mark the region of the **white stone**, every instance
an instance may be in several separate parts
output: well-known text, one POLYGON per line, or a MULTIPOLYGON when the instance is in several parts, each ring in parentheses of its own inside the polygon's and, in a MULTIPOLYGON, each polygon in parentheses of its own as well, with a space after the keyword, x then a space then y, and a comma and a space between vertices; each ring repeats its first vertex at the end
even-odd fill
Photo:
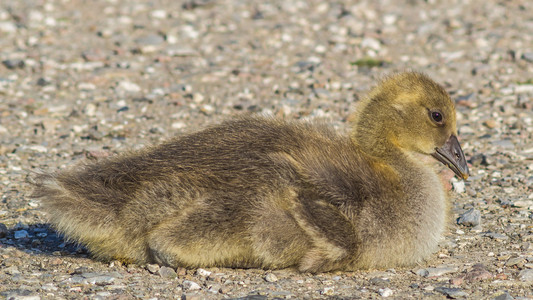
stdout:
POLYGON ((382 288, 384 289, 379 289, 378 292, 382 297, 388 297, 393 295, 393 291, 389 288, 382 288))
POLYGON ((120 81, 117 85, 117 90, 120 91, 130 93, 137 93, 141 91, 141 88, 136 84, 132 82, 126 81, 120 81))
POLYGON ((58 289, 54 284, 50 283, 46 283, 41 286, 41 290, 42 289, 46 291, 56 291, 58 289))
POLYGON ((314 50, 316 52, 321 54, 326 52, 327 50, 326 46, 322 45, 317 45, 314 50))
POLYGON ((452 182, 452 183, 454 191, 460 194, 465 192, 465 185, 464 181, 456 181, 452 182))
POLYGON ((367 37, 363 39, 361 43, 361 46, 365 48, 369 48, 377 51, 381 49, 381 45, 379 41, 378 40, 374 38, 367 37))
POLYGON ((197 269, 196 273, 201 276, 206 277, 212 274, 212 272, 206 270, 201 268, 200 268, 198 269, 197 269))
POLYGON ((533 93, 533 85, 531 84, 525 84, 523 85, 519 85, 515 86, 514 91, 514 92, 518 94, 527 93, 533 93))
POLYGON ((334 293, 334 287, 325 287, 320 293, 323 295, 333 295, 334 293))
POLYGON ((79 90, 86 91, 91 91, 96 89, 96 86, 94 85, 95 84, 82 82, 77 85, 77 86, 79 90))
POLYGON ((178 41, 178 40, 177 36, 172 34, 168 34, 166 37, 166 40, 168 44, 172 44, 172 45, 177 43, 178 41))
POLYGON ((194 93, 193 96, 193 101, 196 103, 200 103, 206 98, 200 93, 194 93))
POLYGON ((393 25, 397 20, 397 16, 392 14, 388 14, 383 17, 383 21, 385 25, 393 25))
POLYGON ((276 275, 272 273, 270 273, 265 276, 265 280, 268 282, 274 282, 278 281, 278 279, 276 275))
POLYGON ((90 103, 86 105, 85 110, 85 114, 90 117, 95 116, 96 110, 96 105, 92 104, 94 103, 90 103))
POLYGON ((533 207, 533 200, 516 200, 518 201, 513 201, 513 204, 515 207, 526 208, 532 209, 533 207))
POLYGON ((28 15, 29 20, 32 22, 40 22, 44 19, 44 15, 39 11, 35 10, 31 10, 28 15))
POLYGON ((174 129, 181 129, 186 127, 186 124, 182 122, 174 122, 176 123, 172 123, 171 126, 174 129))
POLYGON ((187 280, 184 280, 183 283, 183 289, 187 291, 194 290, 199 290, 201 289, 200 285, 195 282, 187 280))
POLYGON ((167 12, 164 10, 155 10, 151 12, 151 16, 154 18, 159 19, 165 19, 167 16, 167 12))
POLYGON ((45 153, 47 152, 47 148, 41 145, 31 145, 26 148, 28 149, 36 152, 45 153))
POLYGON ((16 32, 17 29, 14 23, 12 22, 4 21, 6 22, 0 22, 0 31, 2 32, 11 33, 16 32))

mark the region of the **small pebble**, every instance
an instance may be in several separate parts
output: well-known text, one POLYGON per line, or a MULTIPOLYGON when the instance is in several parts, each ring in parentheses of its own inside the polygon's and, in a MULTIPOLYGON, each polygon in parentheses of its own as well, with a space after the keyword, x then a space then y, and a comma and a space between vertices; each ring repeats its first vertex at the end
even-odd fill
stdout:
POLYGON ((158 45, 164 42, 164 38, 160 35, 156 34, 149 34, 144 36, 143 36, 136 39, 135 41, 137 44, 144 45, 158 45))
POLYGON ((510 293, 504 292, 503 293, 491 299, 494 300, 511 300, 515 299, 509 294, 510 293))
POLYGON ((272 273, 268 273, 265 277, 265 280, 268 282, 274 282, 278 281, 278 280, 277 276, 272 273))
POLYGON ((50 265, 61 265, 63 262, 64 261, 60 258, 56 257, 57 258, 53 258, 49 261, 50 265))
POLYGON ((483 123, 486 127, 487 127, 491 129, 495 128, 499 125, 498 124, 495 120, 491 119, 487 120, 483 123))
POLYGON ((527 61, 531 63, 533 63, 533 52, 526 52, 522 54, 522 58, 527 61))
POLYGON ((13 70, 14 69, 20 68, 24 68, 25 64, 26 63, 22 60, 18 59, 9 59, 2 61, 2 62, 6 68, 13 70))
POLYGON ((182 267, 178 267, 176 271, 177 275, 180 276, 185 276, 187 274, 187 270, 186 269, 182 267))
POLYGON ((433 277, 438 277, 443 275, 447 273, 456 272, 458 268, 450 267, 438 267, 434 268, 430 268, 420 269, 415 273, 420 276, 432 278, 433 277))
POLYGON ((472 282, 486 280, 490 279, 494 276, 487 269, 483 264, 476 264, 471 268, 473 269, 469 271, 465 274, 464 279, 470 282, 472 282))
POLYGON ((118 277, 122 277, 123 276, 116 272, 108 273, 100 273, 87 272, 71 277, 71 281, 75 283, 100 285, 98 286, 108 285, 112 284, 118 277))
POLYGON ((141 91, 141 88, 136 84, 132 82, 126 81, 119 81, 115 89, 119 92, 126 93, 137 93, 141 91))
POLYGON ((454 178, 453 177, 452 184, 453 188, 455 192, 460 194, 465 192, 465 185, 464 181, 458 181, 454 178))
POLYGON ((509 237, 503 234, 496 233, 492 232, 485 232, 481 234, 486 237, 490 237, 491 239, 500 240, 508 240, 509 238, 509 237))
POLYGON ((154 274, 158 273, 159 269, 160 271, 160 266, 156 264, 148 264, 147 263, 146 268, 150 273, 154 274))
POLYGON ((520 272, 518 276, 520 280, 525 282, 532 283, 533 283, 533 269, 525 269, 521 271, 520 272))
POLYGON ((54 291, 58 290, 58 287, 52 283, 46 283, 41 285, 41 289, 45 291, 54 291))
POLYGON ((159 275, 164 278, 171 279, 178 277, 174 269, 171 268, 166 266, 162 266, 158 271, 159 275))
POLYGON ((454 278, 450 279, 450 283, 455 286, 459 286, 463 284, 464 282, 464 277, 456 277, 458 278, 454 278))
POLYGON ((87 283, 91 284, 100 285, 98 286, 108 285, 112 284, 115 280, 116 278, 112 276, 105 275, 101 275, 99 276, 91 277, 87 279, 87 283))
POLYGON ((186 291, 200 290, 201 289, 200 285, 193 281, 188 280, 184 280, 183 283, 183 289, 186 291))
POLYGON ((379 289, 378 292, 382 297, 388 297, 393 295, 393 291, 389 288, 382 288, 384 289, 379 289))
POLYGON ((480 225, 481 221, 481 215, 480 211, 473 208, 471 208, 466 212, 460 215, 460 216, 457 221, 458 224, 472 227, 480 225))
POLYGON ((461 288, 456 288, 440 287, 436 287, 434 290, 445 295, 450 298, 455 299, 460 297, 464 297, 468 296, 468 294, 460 289, 461 288))
POLYGON ((213 273, 211 272, 201 268, 199 268, 198 270, 197 268, 196 274, 201 276, 203 277, 207 277, 211 275, 213 273))
POLYGON ((524 257, 513 257, 515 258, 510 258, 505 264, 505 266, 510 267, 523 265, 525 262, 526 261, 524 257))
POLYGON ((325 287, 319 292, 323 295, 333 295, 335 291, 333 286, 332 288, 331 286, 329 287, 325 287))
POLYGON ((524 208, 533 209, 533 200, 515 200, 517 201, 513 201, 513 206, 515 207, 524 208))
POLYGON ((432 291, 436 288, 435 287, 431 285, 426 285, 428 286, 423 287, 423 290, 428 291, 432 291))
POLYGON ((20 273, 19 269, 15 266, 9 266, 11 267, 3 268, 3 271, 8 274, 14 276, 12 275, 16 275, 20 274, 20 273))
POLYGON ((167 16, 167 12, 164 10, 155 10, 150 13, 151 17, 158 19, 165 19, 167 16))
POLYGON ((29 237, 29 233, 25 230, 19 230, 14 232, 14 237, 15 239, 19 239, 28 238, 29 237))

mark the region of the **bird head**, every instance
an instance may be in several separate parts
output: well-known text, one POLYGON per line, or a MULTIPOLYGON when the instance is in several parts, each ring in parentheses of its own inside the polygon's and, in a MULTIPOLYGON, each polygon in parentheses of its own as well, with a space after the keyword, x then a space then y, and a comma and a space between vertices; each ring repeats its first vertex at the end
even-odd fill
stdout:
POLYGON ((468 178, 469 172, 465 157, 457 138, 456 117, 455 107, 447 92, 443 88, 428 77, 422 74, 414 72, 402 72, 386 78, 370 92, 369 96, 365 99, 359 113, 356 113, 355 124, 356 140, 361 140, 366 135, 378 140, 378 142, 367 146, 374 147, 380 151, 387 151, 385 147, 379 146, 390 144, 408 153, 418 153, 432 156, 449 167, 458 176, 463 179, 468 178))

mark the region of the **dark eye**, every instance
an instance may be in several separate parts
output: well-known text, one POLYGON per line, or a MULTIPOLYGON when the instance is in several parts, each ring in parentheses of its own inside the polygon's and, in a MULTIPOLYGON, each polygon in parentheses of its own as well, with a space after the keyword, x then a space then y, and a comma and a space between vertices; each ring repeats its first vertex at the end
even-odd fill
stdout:
POLYGON ((441 124, 443 120, 443 116, 441 112, 437 111, 434 111, 430 112, 431 117, 433 121, 439 124, 441 124))

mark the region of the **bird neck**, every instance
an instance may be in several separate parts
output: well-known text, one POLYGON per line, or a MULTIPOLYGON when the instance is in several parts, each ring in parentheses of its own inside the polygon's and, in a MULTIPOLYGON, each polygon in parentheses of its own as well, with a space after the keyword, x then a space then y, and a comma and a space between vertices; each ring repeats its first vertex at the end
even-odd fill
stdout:
POLYGON ((354 133, 352 135, 352 139, 357 146, 366 154, 387 161, 396 161, 404 155, 403 151, 399 148, 395 142, 396 138, 387 134, 391 134, 383 130, 374 130, 365 132, 361 132, 361 130, 354 130, 354 133))
POLYGON ((351 137, 355 144, 366 154, 385 160, 397 160, 404 155, 402 150, 397 143, 399 135, 397 128, 394 124, 394 121, 383 115, 383 111, 373 105, 374 103, 367 101, 361 105, 352 118, 353 121, 352 126, 351 137))

